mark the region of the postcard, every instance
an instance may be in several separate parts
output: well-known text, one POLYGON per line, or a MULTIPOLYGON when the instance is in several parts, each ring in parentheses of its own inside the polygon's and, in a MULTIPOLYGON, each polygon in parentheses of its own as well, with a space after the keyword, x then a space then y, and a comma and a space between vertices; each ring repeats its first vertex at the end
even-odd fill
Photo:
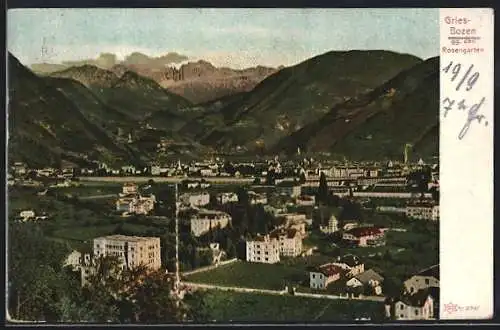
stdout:
POLYGON ((10 323, 227 324, 322 323, 387 323, 391 322, 493 318, 493 9, 481 8, 348 8, 259 9, 185 8, 89 8, 31 9, 10 9, 7 14, 8 82, 6 315, 10 323))

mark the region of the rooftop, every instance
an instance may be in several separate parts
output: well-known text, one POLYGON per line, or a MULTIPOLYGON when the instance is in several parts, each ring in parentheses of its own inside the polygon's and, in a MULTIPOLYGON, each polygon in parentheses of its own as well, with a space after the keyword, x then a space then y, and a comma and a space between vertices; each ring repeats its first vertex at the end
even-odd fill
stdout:
POLYGON ((327 276, 331 276, 336 274, 340 274, 344 272, 344 270, 340 267, 330 263, 329 264, 325 264, 318 267, 318 271, 327 276))
POLYGON ((422 289, 411 295, 407 294, 400 297, 397 301, 400 301, 409 306, 418 307, 423 307, 428 297, 430 296, 434 299, 437 299, 431 295, 428 289, 422 289))
POLYGON ((439 280, 440 278, 439 265, 434 265, 430 267, 419 272, 417 275, 423 276, 427 276, 434 277, 439 280))
POLYGON ((348 266, 353 267, 357 265, 361 264, 361 262, 357 256, 350 254, 346 254, 348 255, 345 255, 338 260, 338 262, 347 264, 348 266))
POLYGON ((374 280, 380 282, 381 282, 385 279, 384 278, 373 270, 371 269, 368 270, 356 276, 356 277, 360 282, 364 284, 369 283, 370 280, 374 280))
POLYGON ((136 236, 116 235, 110 235, 108 236, 98 237, 93 240, 100 240, 104 239, 109 240, 127 242, 136 242, 154 240, 159 239, 159 237, 148 237, 136 236))
POLYGON ((373 235, 382 234, 382 232, 379 228, 375 227, 356 227, 347 231, 346 233, 350 234, 356 237, 369 236, 373 235))

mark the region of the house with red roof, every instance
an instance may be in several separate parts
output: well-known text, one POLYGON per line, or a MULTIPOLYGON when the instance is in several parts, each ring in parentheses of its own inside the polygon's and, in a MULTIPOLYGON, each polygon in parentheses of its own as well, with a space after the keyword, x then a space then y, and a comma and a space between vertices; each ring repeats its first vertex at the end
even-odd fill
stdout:
POLYGON ((375 227, 355 227, 343 233, 343 240, 354 244, 360 247, 375 246, 380 246, 385 245, 385 232, 381 228, 375 227))
POLYGON ((326 289, 330 283, 332 283, 340 279, 344 275, 346 271, 341 267, 337 265, 331 263, 327 263, 329 264, 324 264, 311 271, 310 272, 310 288, 315 289, 326 289))

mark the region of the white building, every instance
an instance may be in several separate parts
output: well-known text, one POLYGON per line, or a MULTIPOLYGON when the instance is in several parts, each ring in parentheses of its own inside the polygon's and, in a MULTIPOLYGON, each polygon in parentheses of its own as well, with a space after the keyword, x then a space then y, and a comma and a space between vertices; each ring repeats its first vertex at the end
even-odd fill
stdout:
POLYGON ((93 242, 93 252, 95 257, 114 255, 118 257, 121 263, 121 267, 124 269, 130 269, 142 265, 152 270, 156 270, 161 268, 161 256, 160 237, 144 237, 134 236, 112 235, 103 237, 95 238, 93 242))
POLYGON ((300 206, 313 206, 316 204, 316 200, 314 195, 300 195, 296 200, 296 204, 300 206))
POLYGON ((222 204, 224 204, 238 202, 238 196, 236 193, 232 192, 223 192, 225 193, 221 193, 218 197, 219 202, 222 204))
POLYGON ((206 192, 202 192, 200 193, 192 193, 184 194, 180 196, 180 200, 185 204, 187 204, 193 207, 202 207, 208 205, 210 202, 210 194, 206 192))
POLYGON ((373 270, 369 269, 369 270, 365 271, 354 276, 346 282, 346 286, 355 288, 358 287, 370 287, 376 295, 382 295, 382 289, 381 285, 384 279, 384 278, 373 270))
POLYGON ((24 221, 26 221, 30 219, 35 219, 36 216, 34 211, 32 210, 23 210, 25 211, 21 211, 19 215, 22 219, 24 221))
POLYGON ((439 265, 435 265, 423 270, 416 274, 412 276, 404 282, 404 291, 409 294, 412 294, 424 289, 433 288, 439 288, 439 281, 440 277, 439 270, 439 265))
POLYGON ((324 233, 328 234, 332 234, 338 231, 339 231, 337 218, 333 215, 332 215, 329 220, 327 226, 320 226, 320 230, 324 233))
POLYGON ((400 298, 396 301, 394 308, 395 318, 398 320, 425 320, 438 318, 436 314, 435 316, 434 305, 435 303, 433 298, 430 293, 426 290, 421 290, 416 293, 412 295, 407 295, 400 298))
POLYGON ((267 263, 271 264, 276 263, 280 261, 280 245, 278 240, 269 238, 269 234, 265 236, 259 236, 252 240, 248 240, 246 243, 246 260, 249 262, 267 263))
POLYGON ((122 195, 129 195, 136 194, 138 188, 136 184, 132 183, 127 183, 123 185, 122 190, 122 195))
POLYGON ((120 212, 140 214, 148 214, 154 210, 154 206, 156 202, 156 199, 154 195, 145 196, 137 195, 125 197, 119 198, 116 202, 116 210, 120 212))
POLYGON ((365 263, 361 262, 357 256, 350 254, 346 255, 342 256, 344 257, 338 257, 336 261, 330 264, 332 264, 338 266, 345 270, 345 275, 350 278, 362 273, 365 271, 364 264, 365 263))
POLYGON ((279 241, 279 250, 281 256, 289 256, 293 257, 301 255, 302 250, 302 237, 299 231, 295 229, 286 229, 280 228, 273 231, 269 234, 270 239, 275 239, 279 241))
POLYGON ((405 213, 408 218, 424 220, 431 220, 435 221, 439 220, 439 206, 437 205, 430 206, 422 205, 410 205, 412 206, 407 206, 405 210, 405 213))
POLYGON ((152 166, 151 167, 151 175, 156 176, 161 175, 161 170, 160 166, 154 165, 152 166))
POLYGON ((316 270, 309 272, 310 284, 310 288, 315 289, 326 289, 330 283, 334 282, 340 279, 345 272, 342 268, 333 264, 329 263, 319 266, 316 270))
POLYGON ((198 237, 210 231, 211 228, 214 229, 218 227, 223 228, 229 224, 231 220, 231 216, 224 212, 212 210, 200 209, 190 220, 190 224, 191 232, 194 236, 198 237))
POLYGON ((83 260, 82 261, 83 255, 79 251, 73 250, 67 257, 64 263, 64 266, 68 266, 72 268, 73 270, 78 271, 81 269, 82 264, 83 260))

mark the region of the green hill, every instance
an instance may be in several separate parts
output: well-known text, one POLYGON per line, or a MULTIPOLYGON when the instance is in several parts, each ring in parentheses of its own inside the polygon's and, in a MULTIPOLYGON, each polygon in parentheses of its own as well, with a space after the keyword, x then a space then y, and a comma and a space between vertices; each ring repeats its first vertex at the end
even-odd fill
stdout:
POLYGON ((117 158, 126 159, 132 157, 126 147, 116 144, 108 132, 87 119, 77 106, 63 93, 43 78, 37 76, 27 69, 13 56, 9 53, 8 62, 9 110, 8 114, 9 132, 8 148, 9 152, 9 161, 23 161, 32 166, 58 165, 62 159, 77 162, 81 162, 88 158, 93 159, 112 159, 117 158))
MULTIPOLYGON (((190 102, 185 99, 162 88, 158 83, 151 79, 142 76, 132 71, 126 71, 119 77, 113 72, 95 67, 91 65, 84 65, 77 67, 72 67, 62 71, 50 74, 51 77, 67 78, 79 81, 91 90, 108 106, 116 109, 137 121, 143 121, 154 114, 161 113, 161 117, 165 117, 171 119, 170 121, 162 120, 162 125, 171 123, 173 127, 156 127, 170 129, 177 125, 185 123, 179 110, 191 106, 190 102)), ((150 124, 156 124, 153 120, 150 124)))
POLYGON ((293 153, 299 147, 303 150, 311 152, 327 151, 334 154, 347 156, 356 159, 371 159, 402 158, 404 144, 409 143, 413 145, 412 154, 416 157, 428 157, 438 155, 439 145, 439 58, 435 57, 402 72, 386 83, 368 93, 362 94, 344 103, 335 106, 325 115, 282 140, 274 146, 271 151, 293 153))
POLYGON ((182 130, 187 133, 192 132, 194 138, 219 149, 233 149, 238 146, 251 151, 257 144, 268 148, 280 140, 328 113, 332 107, 358 95, 369 92, 401 72, 423 61, 414 56, 385 51, 347 51, 345 52, 329 52, 307 60, 297 65, 283 69, 264 80, 250 92, 239 94, 228 102, 216 113, 209 112, 196 120, 187 124, 182 130), (200 128, 200 122, 205 126, 200 128))

